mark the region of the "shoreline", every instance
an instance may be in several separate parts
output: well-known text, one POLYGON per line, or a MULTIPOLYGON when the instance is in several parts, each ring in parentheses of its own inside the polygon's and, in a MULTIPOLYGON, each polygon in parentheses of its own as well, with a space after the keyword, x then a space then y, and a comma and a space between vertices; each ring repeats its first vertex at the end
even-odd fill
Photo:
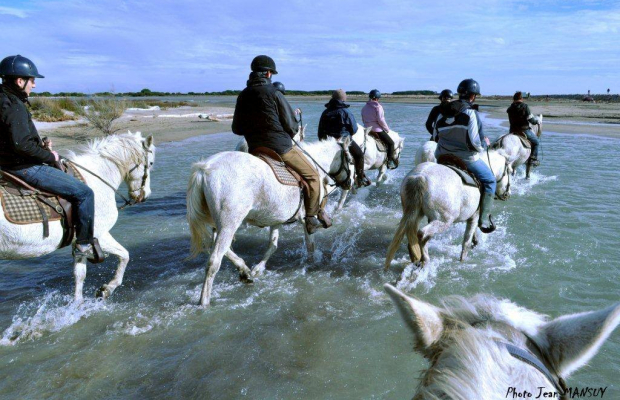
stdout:
MULTIPOLYGON (((192 107, 187 106, 163 110, 157 109, 128 109, 116 123, 117 132, 140 131, 144 135, 153 135, 156 143, 174 142, 197 136, 231 131, 232 117, 234 110, 233 96, 219 104, 213 103, 192 107)), ((620 139, 620 109, 614 104, 597 104, 561 101, 530 101, 529 105, 534 114, 544 114, 543 131, 572 135, 576 134, 620 139)), ((48 136, 53 140, 55 148, 60 149, 70 148, 102 135, 88 127, 84 120, 49 123, 34 121, 41 136, 48 136)), ((506 111, 511 102, 506 100, 482 99, 476 103, 480 104, 480 112, 485 114, 487 118, 498 121, 498 125, 508 129, 508 123, 506 111)), ((393 103, 416 104, 432 106, 438 104, 438 100, 428 96, 397 98, 387 97, 383 102, 388 104, 393 103)), ((327 96, 286 96, 291 103, 313 101, 326 102, 327 96)), ((366 102, 365 96, 350 96, 349 102, 366 102)))

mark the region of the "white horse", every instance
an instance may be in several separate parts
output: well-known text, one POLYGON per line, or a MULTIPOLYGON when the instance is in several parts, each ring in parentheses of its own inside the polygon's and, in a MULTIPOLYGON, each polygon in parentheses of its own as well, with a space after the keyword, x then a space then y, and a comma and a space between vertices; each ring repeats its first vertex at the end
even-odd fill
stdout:
MULTIPOLYGON (((239 269, 241 280, 247 282, 264 271, 266 263, 276 249, 281 225, 294 220, 303 220, 304 210, 299 188, 292 186, 285 186, 278 182, 269 166, 262 160, 246 153, 235 151, 233 152, 221 152, 193 165, 187 195, 187 218, 190 226, 192 254, 196 255, 201 252, 210 250, 211 254, 206 269, 206 275, 200 302, 203 307, 209 305, 215 276, 220 267, 224 255, 239 269), (270 227, 270 240, 268 249, 260 263, 250 270, 242 259, 232 251, 231 246, 234 235, 243 222, 260 227, 270 227)), ((323 169, 337 182, 349 184, 351 177, 349 166, 350 158, 348 151, 349 138, 342 144, 333 139, 312 143, 301 143, 302 148, 319 164, 318 170, 322 180, 326 179, 323 169)), ((314 252, 313 237, 306 234, 306 242, 310 255, 314 252)), ((320 193, 324 200, 328 193, 323 186, 320 193)))
POLYGON ((420 146, 416 152, 414 161, 414 165, 416 166, 424 162, 436 162, 435 153, 437 147, 437 143, 431 140, 425 142, 420 146))
MULTIPOLYGON (((247 153, 249 152, 249 148, 246 139, 243 137, 241 137, 235 148, 235 151, 239 151, 247 153)), ((305 140, 305 132, 307 125, 307 124, 302 127, 301 125, 298 130, 298 131, 294 137, 292 138, 299 143, 305 140)))
MULTIPOLYGON (((506 158, 509 161, 510 171, 514 176, 518 167, 524 164, 526 164, 526 178, 530 178, 530 173, 531 165, 526 163, 531 153, 531 149, 524 147, 520 138, 512 134, 508 134, 503 139, 501 145, 498 149, 506 158)), ((531 125, 531 129, 539 138, 542 133, 542 128, 543 116, 541 113, 538 118, 541 124, 535 125, 531 125)))
MULTIPOLYGON (((521 307, 507 300, 499 300, 488 295, 481 294, 469 299, 453 296, 444 299, 439 307, 411 297, 386 283, 385 289, 395 303, 406 325, 413 335, 415 350, 424 356, 430 363, 430 367, 421 373, 421 379, 413 400, 436 399, 497 400, 509 398, 559 398, 564 394, 566 398, 575 398, 576 387, 567 390, 564 380, 592 359, 620 322, 620 303, 602 310, 566 315, 549 321, 547 317, 521 307)), ((604 389, 596 388, 599 396, 604 389)))
MULTIPOLYGON (((125 269, 129 259, 129 252, 115 240, 109 232, 118 219, 118 211, 115 198, 115 191, 123 182, 127 183, 130 198, 136 202, 142 202, 150 196, 150 171, 155 155, 155 148, 153 144, 153 137, 143 138, 140 133, 130 133, 113 135, 91 141, 81 154, 70 154, 68 158, 81 173, 89 187, 94 191, 95 199, 94 234, 104 252, 116 255, 119 259, 115 276, 108 284, 104 284, 97 292, 97 297, 108 298, 122 282, 125 269), (110 186, 80 167, 81 165, 101 177, 110 186)), ((63 228, 60 221, 49 221, 49 237, 43 238, 43 227, 41 223, 22 225, 12 224, 6 220, 4 213, 0 213, 0 258, 12 260, 37 257, 51 253, 57 249, 63 237, 63 228)), ((83 299, 83 285, 86 275, 86 257, 74 257, 75 300, 79 302, 83 299)))
MULTIPOLYGON (((430 260, 426 244, 435 235, 445 231, 455 222, 467 222, 460 260, 465 261, 469 248, 476 245, 475 235, 479 212, 478 207, 480 200, 480 189, 470 186, 464 185, 460 177, 451 169, 443 165, 430 162, 426 162, 419 165, 406 176, 402 182, 400 191, 403 214, 399 225, 389 248, 384 267, 388 269, 393 258, 404 236, 407 235, 409 252, 411 261, 421 267, 430 260), (417 230, 421 220, 425 215, 428 219, 429 223, 420 230, 417 230)), ((509 195, 509 176, 505 158, 496 151, 491 151, 480 153, 480 157, 489 165, 497 181, 496 194, 499 199, 507 199, 509 195)))
MULTIPOLYGON (((355 135, 352 136, 353 140, 358 144, 364 153, 364 170, 379 170, 376 180, 377 186, 386 179, 387 163, 387 152, 380 152, 377 147, 377 141, 369 134, 372 128, 365 128, 358 124, 358 129, 355 135)), ((399 160, 404 146, 404 138, 400 137, 397 132, 390 130, 388 134, 394 143, 394 157, 399 160)), ((341 196, 338 203, 337 210, 342 209, 350 190, 342 190, 341 196)))

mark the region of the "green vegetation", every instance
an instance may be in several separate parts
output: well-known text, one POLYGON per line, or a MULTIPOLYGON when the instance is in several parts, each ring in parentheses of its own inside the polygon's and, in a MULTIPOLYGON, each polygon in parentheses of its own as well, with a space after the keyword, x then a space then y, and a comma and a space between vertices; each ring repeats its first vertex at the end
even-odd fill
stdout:
POLYGON ((390 94, 395 95, 402 95, 406 96, 417 95, 430 95, 434 96, 439 94, 438 93, 434 91, 426 90, 411 90, 409 91, 397 91, 390 94))
POLYGON ((74 114, 77 108, 72 101, 65 98, 56 100, 42 98, 40 99, 33 99, 31 102, 31 111, 34 119, 45 122, 55 122, 60 121, 75 120, 77 119, 74 114), (68 103, 72 104, 69 107, 68 103))
POLYGON ((86 119, 91 126, 106 135, 111 135, 119 129, 114 129, 114 122, 119 118, 120 118, 127 108, 127 102, 124 100, 119 100, 112 98, 106 98, 93 101, 91 101, 87 106, 80 109, 79 114, 86 119))

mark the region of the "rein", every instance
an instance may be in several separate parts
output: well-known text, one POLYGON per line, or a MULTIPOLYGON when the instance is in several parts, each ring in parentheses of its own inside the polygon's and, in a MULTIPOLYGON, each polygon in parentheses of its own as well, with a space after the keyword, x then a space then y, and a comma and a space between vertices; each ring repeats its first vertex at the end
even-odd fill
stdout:
MULTIPOLYGON (((116 209, 123 210, 125 207, 135 205, 139 201, 132 199, 128 199, 108 182, 103 178, 97 174, 81 165, 75 162, 63 157, 62 160, 64 162, 69 163, 87 172, 93 176, 97 178, 103 183, 110 188, 119 196, 124 200, 124 204, 116 209)), ((148 153, 152 153, 152 151, 147 149, 145 151, 146 157, 144 167, 144 174, 142 178, 141 187, 138 189, 131 191, 133 192, 137 191, 141 191, 145 188, 146 182, 148 178, 148 153)), ((140 164, 136 164, 133 168, 130 169, 128 173, 132 172, 140 166, 140 164)))

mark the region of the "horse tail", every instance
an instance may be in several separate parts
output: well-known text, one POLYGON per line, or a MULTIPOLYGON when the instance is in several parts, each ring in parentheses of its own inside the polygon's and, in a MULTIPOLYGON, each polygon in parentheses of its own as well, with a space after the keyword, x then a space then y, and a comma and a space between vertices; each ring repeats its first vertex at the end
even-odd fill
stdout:
POLYGON ((388 269, 401 242, 404 236, 407 235, 410 258, 414 263, 421 259, 421 247, 418 238, 418 227, 423 215, 422 209, 423 195, 427 190, 427 184, 425 178, 420 176, 414 176, 412 177, 407 177, 403 184, 403 188, 401 191, 401 200, 403 208, 403 215, 393 239, 389 247, 385 262, 385 269, 388 269))
POLYGON ((212 233, 208 226, 213 220, 210 213, 205 193, 206 188, 207 178, 205 171, 202 166, 197 164, 193 166, 187 192, 187 218, 189 225, 191 236, 191 253, 190 257, 195 257, 202 252, 207 250, 212 239, 212 233))

